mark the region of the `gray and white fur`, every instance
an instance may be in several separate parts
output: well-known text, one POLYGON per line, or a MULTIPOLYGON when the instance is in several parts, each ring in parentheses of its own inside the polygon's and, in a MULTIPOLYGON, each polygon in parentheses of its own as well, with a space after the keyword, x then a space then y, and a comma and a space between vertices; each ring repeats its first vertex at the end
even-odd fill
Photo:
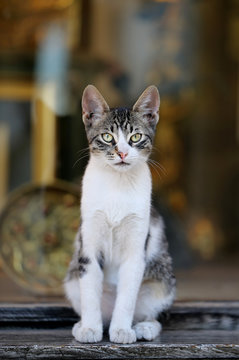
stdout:
POLYGON ((117 343, 134 343, 137 339, 152 340, 160 334, 161 326, 157 319, 159 314, 171 306, 175 295, 175 279, 172 269, 172 260, 168 253, 168 248, 162 219, 151 206, 151 192, 152 186, 151 175, 147 162, 150 155, 157 122, 159 117, 158 113, 160 101, 156 86, 149 86, 138 99, 132 109, 121 108, 111 109, 97 89, 92 85, 88 85, 84 91, 82 99, 83 117, 90 150, 90 158, 82 181, 81 216, 81 225, 75 240, 75 251, 64 284, 67 297, 81 318, 74 326, 72 332, 76 340, 85 343, 102 341, 103 325, 108 326, 110 341, 117 343))

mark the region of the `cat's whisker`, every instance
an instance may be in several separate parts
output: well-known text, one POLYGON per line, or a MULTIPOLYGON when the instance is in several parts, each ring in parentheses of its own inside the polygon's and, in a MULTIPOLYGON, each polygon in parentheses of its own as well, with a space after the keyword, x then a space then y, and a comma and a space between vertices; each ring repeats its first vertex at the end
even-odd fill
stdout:
POLYGON ((155 160, 151 159, 149 159, 148 162, 155 165, 163 174, 163 175, 167 176, 168 174, 167 175, 167 170, 164 168, 162 164, 161 164, 155 160))
MULTIPOLYGON (((156 172, 156 169, 158 174, 159 170, 164 176, 167 176, 167 173, 165 169, 159 163, 151 159, 148 160, 149 163, 156 172)), ((162 179, 161 175, 160 178, 162 179)))
POLYGON ((168 176, 167 170, 160 164, 157 164, 156 162, 155 166, 157 166, 161 171, 164 175, 164 176, 168 176))
POLYGON ((89 155, 90 154, 85 154, 87 155, 84 155, 78 159, 76 161, 72 167, 73 168, 83 159, 88 157, 89 155))
POLYGON ((152 146, 152 153, 157 152, 158 154, 162 154, 162 152, 158 147, 154 146, 152 146))
POLYGON ((76 154, 80 155, 80 154, 90 150, 90 149, 91 148, 87 147, 82 149, 76 152, 78 153, 76 154))
POLYGON ((164 167, 160 166, 162 165, 157 162, 153 160, 149 161, 152 163, 164 173, 164 175, 166 175, 166 171, 164 167))
POLYGON ((150 167, 151 165, 152 167, 159 177, 161 181, 162 179, 162 178, 157 168, 156 167, 153 163, 150 163, 150 167))
POLYGON ((156 172, 156 169, 159 174, 161 171, 161 174, 165 175, 162 171, 157 165, 152 162, 149 162, 149 164, 156 172))

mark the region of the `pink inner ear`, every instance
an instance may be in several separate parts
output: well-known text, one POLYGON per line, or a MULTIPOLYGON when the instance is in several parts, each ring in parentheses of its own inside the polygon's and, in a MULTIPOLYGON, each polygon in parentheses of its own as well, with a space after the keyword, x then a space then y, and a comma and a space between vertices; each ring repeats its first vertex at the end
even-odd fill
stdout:
POLYGON ((92 85, 88 85, 85 89, 83 93, 82 100, 82 105, 83 115, 87 116, 88 118, 91 114, 95 114, 102 115, 104 112, 109 110, 109 108, 106 102, 103 97, 97 89, 92 85))
POLYGON ((149 86, 143 93, 139 98, 135 104, 133 108, 134 111, 137 111, 147 113, 145 112, 154 114, 158 112, 159 108, 160 102, 159 94, 157 88, 154 86, 149 86))

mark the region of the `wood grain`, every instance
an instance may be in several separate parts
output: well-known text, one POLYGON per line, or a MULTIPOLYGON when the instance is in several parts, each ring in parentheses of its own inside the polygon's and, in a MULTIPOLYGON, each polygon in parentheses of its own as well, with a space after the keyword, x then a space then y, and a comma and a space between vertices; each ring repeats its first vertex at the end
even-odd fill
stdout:
POLYGON ((70 330, 62 330, 58 329, 57 331, 49 331, 24 330, 20 333, 13 330, 4 331, 4 333, 0 332, 0 359, 22 358, 33 359, 78 359, 138 359, 136 358, 145 359, 176 359, 185 359, 216 358, 220 359, 231 358, 235 359, 239 357, 239 345, 232 342, 236 340, 236 335, 230 332, 225 336, 225 332, 215 331, 206 332, 204 331, 179 331, 172 333, 172 331, 163 331, 162 335, 154 342, 140 342, 130 345, 111 344, 106 337, 100 344, 80 344, 73 340, 71 335, 70 330))
POLYGON ((159 337, 153 342, 140 342, 130 345, 111 344, 108 340, 107 330, 102 342, 98 344, 81 344, 74 340, 71 334, 71 326, 78 319, 70 307, 59 305, 2 305, 0 309, 0 359, 239 359, 239 302, 229 302, 177 302, 172 309, 170 317, 164 316, 164 329, 159 337))

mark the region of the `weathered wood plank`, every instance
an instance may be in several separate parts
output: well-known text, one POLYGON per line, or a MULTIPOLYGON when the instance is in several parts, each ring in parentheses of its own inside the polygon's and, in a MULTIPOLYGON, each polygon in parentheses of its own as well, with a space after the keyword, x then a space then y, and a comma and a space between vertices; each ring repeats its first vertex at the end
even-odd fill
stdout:
MULTIPOLYGON (((176 302, 172 308, 170 314, 164 314, 160 320, 163 322, 165 329, 198 329, 239 330, 239 302, 233 301, 227 302, 176 302)), ((70 326, 77 321, 78 317, 70 307, 66 305, 52 305, 47 304, 43 305, 2 305, 0 307, 0 327, 7 326, 17 326, 21 327, 28 326, 30 322, 32 327, 44 328, 70 326)))
POLYGON ((182 359, 219 358, 217 359, 229 358, 234 359, 239 358, 239 345, 235 343, 238 338, 238 334, 232 332, 212 331, 163 331, 160 337, 155 342, 141 342, 131 345, 121 345, 108 343, 106 337, 103 342, 96 344, 80 344, 73 340, 69 330, 58 330, 54 331, 46 330, 25 330, 21 332, 13 330, 0 332, 0 359, 20 358, 35 359, 74 359, 78 358, 85 359, 138 359, 176 359, 174 358, 182 359))
POLYGON ((239 359, 239 302, 204 303, 176 303, 172 309, 170 319, 165 322, 164 329, 159 337, 153 342, 140 342, 130 345, 111 344, 106 333, 103 341, 98 344, 81 344, 75 341, 71 334, 71 325, 77 318, 70 307, 61 305, 21 306, 6 305, 0 307, 0 359, 87 359, 239 359))
MULTIPOLYGON (((163 330, 160 336, 154 342, 138 342, 137 345, 147 344, 151 345, 174 344, 198 345, 203 344, 232 344, 239 345, 239 333, 235 331, 207 330, 179 330, 175 331, 171 330, 163 330)), ((59 346, 72 344, 75 345, 81 345, 76 341, 74 340, 71 334, 71 329, 49 329, 45 330, 33 329, 15 329, 0 330, 0 344, 13 345, 22 345, 31 346, 35 344, 42 345, 50 344, 59 346)), ((108 334, 106 333, 104 337, 104 341, 100 343, 103 345, 108 344, 114 346, 113 344, 108 342, 108 334)), ((93 345, 83 345, 91 347, 93 345)))
POLYGON ((38 359, 90 359, 238 359, 239 354, 237 349, 228 345, 197 345, 191 346, 185 345, 177 346, 173 345, 149 346, 142 345, 138 348, 134 346, 123 347, 123 345, 114 347, 112 346, 104 345, 98 346, 94 345, 90 348, 83 346, 56 346, 52 347, 48 345, 44 346, 40 346, 36 345, 32 347, 20 346, 12 346, 0 348, 0 359, 27 359, 31 360, 38 359))

